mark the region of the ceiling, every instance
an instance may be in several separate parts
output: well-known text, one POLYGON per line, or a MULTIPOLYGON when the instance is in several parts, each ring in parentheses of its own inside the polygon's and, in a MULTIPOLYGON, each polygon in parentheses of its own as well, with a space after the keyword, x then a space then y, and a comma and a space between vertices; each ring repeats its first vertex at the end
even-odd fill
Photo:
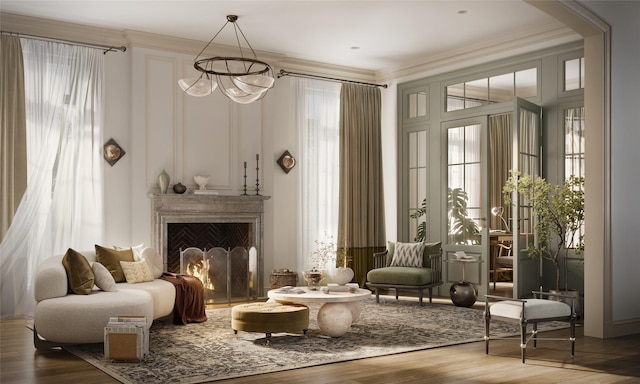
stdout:
MULTIPOLYGON (((527 3, 519 0, 487 1, 437 1, 433 0, 411 1, 366 1, 362 0, 320 1, 215 0, 203 1, 129 1, 95 0, 56 1, 2 0, 0 6, 2 12, 120 30, 132 30, 197 40, 208 42, 226 22, 226 14, 239 15, 238 24, 255 50, 283 55, 291 58, 376 71, 407 67, 447 53, 481 49, 493 46, 511 38, 516 39, 541 34, 558 28, 559 22, 527 3)), ((236 37, 228 26, 214 42, 219 44, 234 45, 236 37)))

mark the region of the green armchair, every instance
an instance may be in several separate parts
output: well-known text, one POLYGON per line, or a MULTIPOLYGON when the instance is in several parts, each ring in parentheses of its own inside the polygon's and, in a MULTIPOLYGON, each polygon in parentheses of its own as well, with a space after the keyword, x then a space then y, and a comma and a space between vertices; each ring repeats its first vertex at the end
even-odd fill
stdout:
POLYGON ((379 304, 379 289, 394 289, 397 300, 399 290, 417 290, 419 295, 419 303, 423 306, 423 291, 428 288, 430 304, 432 300, 432 289, 443 284, 442 277, 442 253, 441 242, 433 243, 396 243, 389 242, 387 250, 374 254, 374 268, 368 272, 366 286, 375 289, 376 300, 379 304), (425 246, 418 258, 410 261, 406 258, 402 259, 403 250, 396 252, 396 246, 415 248, 421 244, 425 246))

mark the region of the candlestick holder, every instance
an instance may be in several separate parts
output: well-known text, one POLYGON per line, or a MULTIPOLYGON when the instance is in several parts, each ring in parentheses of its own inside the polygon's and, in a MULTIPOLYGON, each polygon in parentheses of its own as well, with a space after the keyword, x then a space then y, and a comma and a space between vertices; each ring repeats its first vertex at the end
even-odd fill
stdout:
POLYGON ((246 170, 247 168, 247 164, 245 160, 244 165, 244 180, 243 191, 243 195, 248 195, 247 192, 247 186, 246 182, 247 178, 246 170))
POLYGON ((260 192, 259 185, 259 156, 260 155, 256 154, 256 172, 257 170, 256 177, 256 195, 260 195, 259 190, 260 192))

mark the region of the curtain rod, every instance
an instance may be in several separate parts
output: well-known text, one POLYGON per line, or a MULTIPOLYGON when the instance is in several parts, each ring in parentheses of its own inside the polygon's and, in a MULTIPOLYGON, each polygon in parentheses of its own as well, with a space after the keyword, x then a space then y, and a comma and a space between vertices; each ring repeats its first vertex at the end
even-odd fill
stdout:
POLYGON ((103 53, 119 51, 124 52, 127 50, 126 46, 120 46, 120 47, 97 44, 69 40, 40 36, 2 30, 0 33, 8 35, 14 35, 18 37, 28 38, 33 39, 39 39, 48 41, 69 43, 82 46, 103 50, 103 53))
POLYGON ((308 78, 318 79, 337 82, 350 83, 358 84, 367 86, 387 88, 387 84, 378 84, 363 82, 356 81, 344 79, 335 78, 317 75, 292 72, 281 69, 277 75, 278 78, 285 76, 308 78))

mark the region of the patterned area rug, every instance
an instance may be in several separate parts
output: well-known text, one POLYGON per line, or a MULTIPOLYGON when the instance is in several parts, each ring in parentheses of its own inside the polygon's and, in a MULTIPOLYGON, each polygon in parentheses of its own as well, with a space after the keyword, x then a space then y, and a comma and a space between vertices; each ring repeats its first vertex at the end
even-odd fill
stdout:
MULTIPOLYGON (((426 304, 421 307, 416 301, 402 300, 381 297, 380 304, 376 304, 374 299, 364 301, 361 317, 351 328, 347 334, 339 338, 329 338, 320 334, 315 320, 319 306, 310 306, 310 329, 306 338, 301 334, 274 334, 269 345, 265 343, 265 334, 239 332, 236 336, 230 328, 231 308, 207 310, 208 320, 203 323, 180 326, 173 325, 170 317, 154 321, 150 331, 150 353, 141 364, 104 362, 103 344, 89 344, 65 348, 70 352, 124 383, 203 383, 232 378, 327 364, 338 362, 426 349, 483 340, 484 328, 483 311, 440 304, 426 304)), ((517 324, 496 321, 492 321, 491 330, 492 337, 518 335, 519 331, 517 324)), ((564 323, 556 322, 539 326, 541 331, 566 327, 564 323)))

